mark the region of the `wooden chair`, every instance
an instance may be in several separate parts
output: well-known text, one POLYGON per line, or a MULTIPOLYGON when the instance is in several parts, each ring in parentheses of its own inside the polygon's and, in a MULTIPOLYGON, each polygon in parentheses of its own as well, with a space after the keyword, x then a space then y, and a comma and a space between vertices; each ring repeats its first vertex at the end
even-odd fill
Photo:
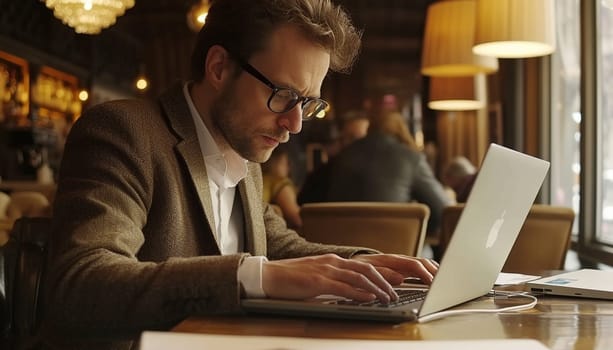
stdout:
POLYGON ((330 244, 356 246, 372 248, 387 253, 395 253, 419 256, 425 239, 428 219, 430 214, 429 208, 425 204, 414 203, 365 202, 331 202, 327 203, 309 203, 302 205, 301 214, 303 225, 299 232, 309 241, 330 244))
MULTIPOLYGON (((503 267, 502 272, 514 272, 531 274, 546 270, 563 270, 569 245, 575 214, 571 208, 538 204, 534 204, 530 210, 525 222, 512 249, 503 267)), ((443 211, 440 242, 442 253, 445 250, 454 231, 463 208, 463 204, 448 206, 443 211)))
POLYGON ((0 220, 8 218, 7 217, 7 212, 10 201, 10 195, 6 193, 2 192, 0 192, 0 220))
POLYGON ((8 218, 7 213, 8 206, 10 202, 10 196, 4 192, 0 192, 0 246, 4 245, 8 240, 9 232, 12 226, 12 221, 8 218))
POLYGON ((10 201, 7 208, 7 216, 9 220, 15 220, 21 217, 38 217, 42 216, 46 217, 51 215, 51 204, 45 195, 39 192, 33 191, 17 191, 10 194, 10 201))
POLYGON ((51 215, 51 204, 45 195, 39 192, 31 191, 16 191, 8 195, 0 191, 0 201, 5 203, 5 207, 1 202, 0 205, 0 246, 6 244, 9 238, 10 233, 14 223, 18 219, 22 217, 47 217, 51 215), (4 196, 8 197, 8 201, 3 200, 4 196))
POLYGON ((31 349, 37 345, 37 331, 41 316, 41 309, 40 300, 43 288, 43 278, 46 262, 47 243, 51 226, 51 218, 45 217, 21 217, 15 222, 8 243, 0 248, 0 348, 18 349, 31 349))

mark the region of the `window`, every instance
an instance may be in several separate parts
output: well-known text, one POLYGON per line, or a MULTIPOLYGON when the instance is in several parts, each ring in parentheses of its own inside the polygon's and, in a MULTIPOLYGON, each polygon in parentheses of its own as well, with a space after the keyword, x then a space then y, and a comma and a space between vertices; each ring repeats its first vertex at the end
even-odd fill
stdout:
MULTIPOLYGON (((613 0, 556 0, 557 50, 551 59, 551 112, 551 204, 573 207, 577 215, 574 229, 573 247, 579 254, 584 265, 592 260, 613 265, 613 84, 606 80, 613 75, 613 0)), ((597 267, 608 267, 602 264, 597 267)))
MULTIPOLYGON (((578 218, 580 193, 580 133, 581 111, 580 86, 580 9, 579 0, 558 0, 555 7, 556 15, 557 51, 552 56, 552 86, 551 153, 551 203, 555 205, 564 206, 573 208, 578 218)), ((577 235, 578 229, 577 219, 573 233, 577 235)))
MULTIPOLYGON (((600 220, 597 230, 596 240, 605 244, 613 245, 613 84, 606 80, 598 84, 598 94, 599 127, 600 137, 602 141, 599 159, 601 172, 600 177, 602 192, 601 198, 599 198, 600 220)), ((601 0, 600 8, 597 12, 597 42, 598 77, 613 77, 613 0, 601 0)))

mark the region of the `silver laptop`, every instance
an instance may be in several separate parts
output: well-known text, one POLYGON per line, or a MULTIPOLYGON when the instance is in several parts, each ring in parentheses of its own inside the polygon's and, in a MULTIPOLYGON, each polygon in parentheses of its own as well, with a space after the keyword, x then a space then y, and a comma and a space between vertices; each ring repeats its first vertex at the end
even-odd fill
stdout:
POLYGON ((550 163, 495 144, 491 144, 481 166, 454 233, 440 264, 439 270, 425 296, 418 301, 389 305, 360 305, 352 301, 323 296, 318 298, 298 301, 269 299, 244 299, 242 303, 243 309, 250 312, 322 317, 387 321, 392 322, 414 320, 483 296, 490 291, 512 247, 548 171, 550 163))
POLYGON ((552 295, 602 299, 613 300, 613 270, 605 270, 583 269, 581 270, 558 274, 551 276, 528 282, 527 285, 533 293, 540 293, 552 295))

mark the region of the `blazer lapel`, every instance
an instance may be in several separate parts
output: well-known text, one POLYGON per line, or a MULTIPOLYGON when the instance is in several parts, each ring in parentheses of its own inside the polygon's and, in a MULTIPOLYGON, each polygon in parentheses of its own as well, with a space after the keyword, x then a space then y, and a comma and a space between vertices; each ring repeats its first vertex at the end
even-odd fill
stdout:
POLYGON ((179 155, 184 160, 196 191, 198 195, 204 216, 207 220, 209 226, 210 232, 217 243, 219 251, 220 244, 215 233, 213 205, 212 204, 206 168, 200 148, 194 123, 188 106, 183 93, 183 84, 177 84, 165 94, 160 97, 160 102, 167 116, 171 127, 177 134, 179 138, 176 148, 179 155))
MULTIPOLYGON (((239 190, 242 203, 245 221, 245 250, 255 256, 266 256, 267 252, 266 245, 266 232, 262 212, 262 203, 258 200, 257 189, 252 176, 248 175, 244 180, 239 183, 239 190)), ((249 173, 251 174, 252 170, 250 166, 249 173)))

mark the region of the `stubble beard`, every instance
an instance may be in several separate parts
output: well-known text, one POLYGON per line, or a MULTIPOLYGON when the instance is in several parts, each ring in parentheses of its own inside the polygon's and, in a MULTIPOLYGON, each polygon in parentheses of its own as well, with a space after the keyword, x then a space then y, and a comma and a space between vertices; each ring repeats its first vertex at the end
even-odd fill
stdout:
POLYGON ((240 119, 240 111, 235 107, 239 104, 234 92, 234 84, 232 83, 224 88, 217 99, 212 103, 211 110, 212 121, 217 131, 223 138, 227 144, 231 148, 242 157, 250 161, 261 163, 266 161, 270 156, 272 149, 264 152, 257 150, 252 142, 252 138, 243 131, 248 130, 240 119))

